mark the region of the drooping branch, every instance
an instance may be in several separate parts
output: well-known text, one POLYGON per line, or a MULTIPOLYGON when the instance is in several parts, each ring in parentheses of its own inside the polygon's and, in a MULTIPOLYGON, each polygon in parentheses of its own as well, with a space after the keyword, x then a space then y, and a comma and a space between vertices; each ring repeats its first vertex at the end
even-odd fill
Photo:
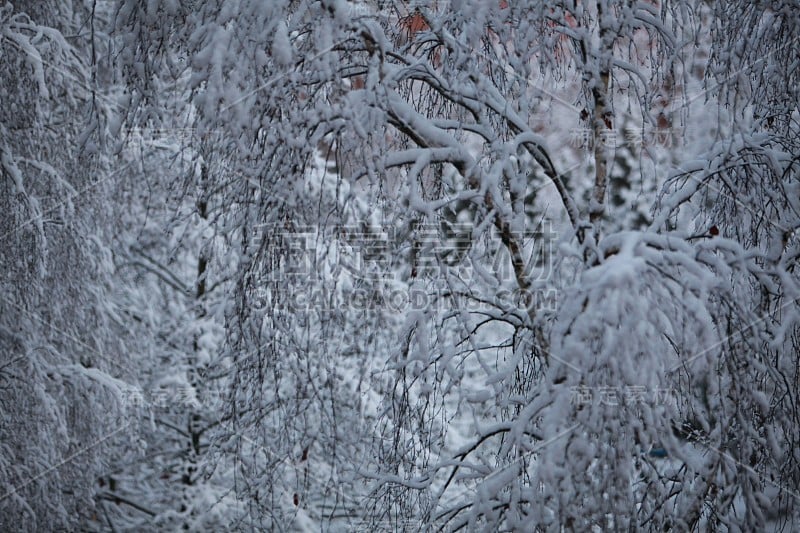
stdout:
MULTIPOLYGON (((568 190, 562 176, 557 171, 543 144, 527 125, 525 121, 515 113, 494 86, 490 83, 480 83, 481 88, 486 90, 479 93, 473 85, 461 84, 457 89, 452 87, 437 73, 429 68, 421 68, 418 64, 405 70, 405 78, 422 82, 452 103, 457 105, 469 112, 478 123, 482 117, 481 108, 485 108, 503 119, 509 128, 517 137, 515 142, 525 148, 533 158, 544 170, 546 176, 555 186, 567 213, 573 229, 578 232, 581 228, 580 211, 568 190)), ((496 135, 481 124, 476 124, 463 128, 479 135, 487 142, 494 142, 496 135)), ((477 74, 472 74, 473 83, 478 81, 477 74)))

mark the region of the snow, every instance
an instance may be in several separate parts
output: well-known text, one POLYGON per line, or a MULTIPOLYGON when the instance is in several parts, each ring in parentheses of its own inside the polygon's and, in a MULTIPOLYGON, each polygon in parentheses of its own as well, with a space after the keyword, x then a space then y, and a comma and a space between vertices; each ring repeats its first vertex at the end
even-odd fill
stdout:
POLYGON ((117 3, 59 3, 47 17, 24 5, 0 7, 0 186, 5 187, 0 225, 0 358, 0 476, 10 497, 0 497, 0 529, 31 523, 30 530, 361 530, 386 529, 569 530, 791 527, 798 510, 789 490, 799 468, 791 446, 798 438, 796 389, 800 286, 796 269, 800 220, 793 14, 724 2, 659 4, 503 2, 413 6, 332 0, 308 2, 209 1, 190 7, 176 0, 121 1, 117 3))
POLYGON ((276 26, 271 46, 272 54, 278 65, 285 67, 291 65, 293 54, 291 42, 289 41, 288 28, 284 22, 278 22, 276 26))

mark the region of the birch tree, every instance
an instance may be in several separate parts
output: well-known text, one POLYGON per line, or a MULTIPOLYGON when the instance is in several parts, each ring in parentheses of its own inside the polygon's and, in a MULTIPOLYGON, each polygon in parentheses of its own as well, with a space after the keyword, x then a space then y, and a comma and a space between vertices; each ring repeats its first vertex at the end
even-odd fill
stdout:
POLYGON ((110 66, 105 53, 108 49, 108 12, 98 7, 47 2, 0 5, 0 92, 3 103, 0 113, 0 266, 0 347, 0 528, 35 531, 78 528, 97 521, 103 510, 94 497, 96 482, 106 467, 105 460, 134 429, 124 416, 123 399, 134 371, 121 356, 126 330, 116 319, 113 302, 108 299, 113 262, 109 244, 116 217, 109 199, 109 159, 105 150, 114 110, 106 95, 110 66))
POLYGON ((341 524, 356 527, 474 529, 677 529, 785 527, 796 517, 797 449, 797 161, 796 34, 798 23, 790 4, 697 4, 686 2, 459 2, 418 5, 326 2, 176 4, 121 2, 117 15, 130 121, 161 121, 170 114, 183 117, 209 147, 202 160, 220 170, 192 188, 215 191, 216 231, 225 236, 235 275, 233 304, 226 307, 226 339, 216 370, 230 385, 225 423, 214 431, 216 450, 236 466, 235 494, 248 504, 243 523, 255 528, 341 524), (630 220, 608 204, 613 179, 621 179, 646 198, 649 213, 630 220), (629 126, 671 139, 621 147, 611 140, 629 126), (569 147, 572 129, 581 130, 589 142, 569 147), (385 296, 406 295, 392 308, 385 296), (353 305, 365 293, 370 304, 353 305))

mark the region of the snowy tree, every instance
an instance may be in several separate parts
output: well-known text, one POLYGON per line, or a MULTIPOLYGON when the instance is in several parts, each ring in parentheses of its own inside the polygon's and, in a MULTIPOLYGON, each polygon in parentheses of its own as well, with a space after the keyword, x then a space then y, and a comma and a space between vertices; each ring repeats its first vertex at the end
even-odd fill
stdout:
POLYGON ((95 481, 107 466, 106 459, 134 429, 120 408, 136 370, 126 363, 124 328, 117 322, 113 303, 108 298, 113 265, 109 243, 116 217, 108 198, 112 184, 106 151, 107 129, 115 111, 105 95, 109 73, 106 11, 88 6, 43 1, 0 5, 0 92, 3 102, 0 118, 0 187, 2 191, 0 229, 0 288, 0 412, 0 527, 5 530, 44 530, 73 529, 98 521, 103 509, 94 500, 95 481))
MULTIPOLYGON (((753 99, 743 101, 728 77, 744 59, 719 13, 702 5, 599 1, 590 4, 468 3, 408 7, 334 2, 226 6, 208 3, 190 17, 169 3, 151 5, 133 25, 136 47, 154 78, 133 77, 140 99, 172 70, 166 41, 186 55, 196 128, 216 138, 214 155, 227 171, 216 179, 240 244, 236 310, 228 315, 232 421, 225 447, 240 465, 240 494, 252 502, 253 519, 270 528, 295 518, 333 519, 295 488, 297 465, 315 455, 340 487, 357 479, 372 480, 370 491, 347 490, 372 502, 358 519, 398 527, 409 520, 458 526, 527 527, 531 524, 577 527, 696 527, 713 519, 732 527, 752 526, 766 515, 767 463, 790 461, 781 450, 792 441, 791 415, 772 405, 786 367, 750 362, 750 375, 737 362, 756 346, 733 339, 732 333, 763 326, 762 342, 781 353, 762 310, 770 309, 784 339, 793 324, 795 278, 773 244, 772 267, 765 262, 767 238, 743 238, 719 227, 744 228, 744 222, 724 220, 741 191, 700 187, 728 169, 729 157, 745 157, 737 176, 763 179, 776 210, 765 218, 789 217, 780 227, 793 228, 794 147, 775 153, 780 137, 752 133, 753 99), (670 143, 626 153, 603 140, 631 123, 663 134, 679 118, 689 126, 698 70, 716 74, 730 89, 732 112, 716 117, 718 143, 695 163, 676 156, 670 143), (385 273, 408 294, 423 295, 398 316, 387 316, 385 304, 367 313, 330 309, 330 299, 292 306, 310 288, 335 297, 356 288, 386 294, 387 285, 342 270, 342 250, 354 244, 352 228, 363 237, 387 234, 385 273), (606 206, 614 178, 654 200, 655 185, 671 164, 677 164, 653 214, 632 220, 606 206), (374 427, 356 405, 371 393, 334 385, 354 378, 382 397, 374 427), (589 132, 588 158, 558 147, 570 123, 589 132), (548 219, 561 233, 558 253, 542 255, 533 236, 548 219), (733 421, 755 431, 748 448, 734 442, 733 421), (682 42, 695 43, 711 64, 685 54, 682 42), (774 436, 757 435, 762 416, 774 421, 774 436), (669 460, 652 462, 651 449, 663 450, 669 460), (748 464, 751 448, 762 463, 748 464), (341 423, 358 430, 339 434, 341 423)), ((746 17, 763 39, 751 50, 778 47, 793 22, 788 14, 767 8, 746 17)), ((756 111, 786 129, 793 125, 785 108, 756 111)), ((792 83, 766 101, 786 103, 792 83)), ((792 236, 784 230, 780 242, 786 248, 792 236)))
POLYGON ((42 516, 32 528, 334 530, 791 529, 797 521, 799 302, 797 263, 800 198, 797 91, 798 9, 792 2, 580 1, 419 2, 122 0, 46 11, 47 3, 1 9, 3 90, 13 104, 0 110, 6 267, 0 324, 3 421, 0 470, 11 481, 1 504, 9 517, 42 516), (98 404, 128 383, 146 396, 120 423, 98 404), (111 447, 109 426, 130 428, 141 447, 111 447), (36 444, 20 467, 11 463, 29 434, 36 444), (76 460, 80 439, 97 442, 97 454, 76 460), (136 356, 89 358, 75 346, 136 356), (54 431, 67 437, 56 444, 42 436, 54 431), (53 472, 32 467, 68 461, 53 472))

